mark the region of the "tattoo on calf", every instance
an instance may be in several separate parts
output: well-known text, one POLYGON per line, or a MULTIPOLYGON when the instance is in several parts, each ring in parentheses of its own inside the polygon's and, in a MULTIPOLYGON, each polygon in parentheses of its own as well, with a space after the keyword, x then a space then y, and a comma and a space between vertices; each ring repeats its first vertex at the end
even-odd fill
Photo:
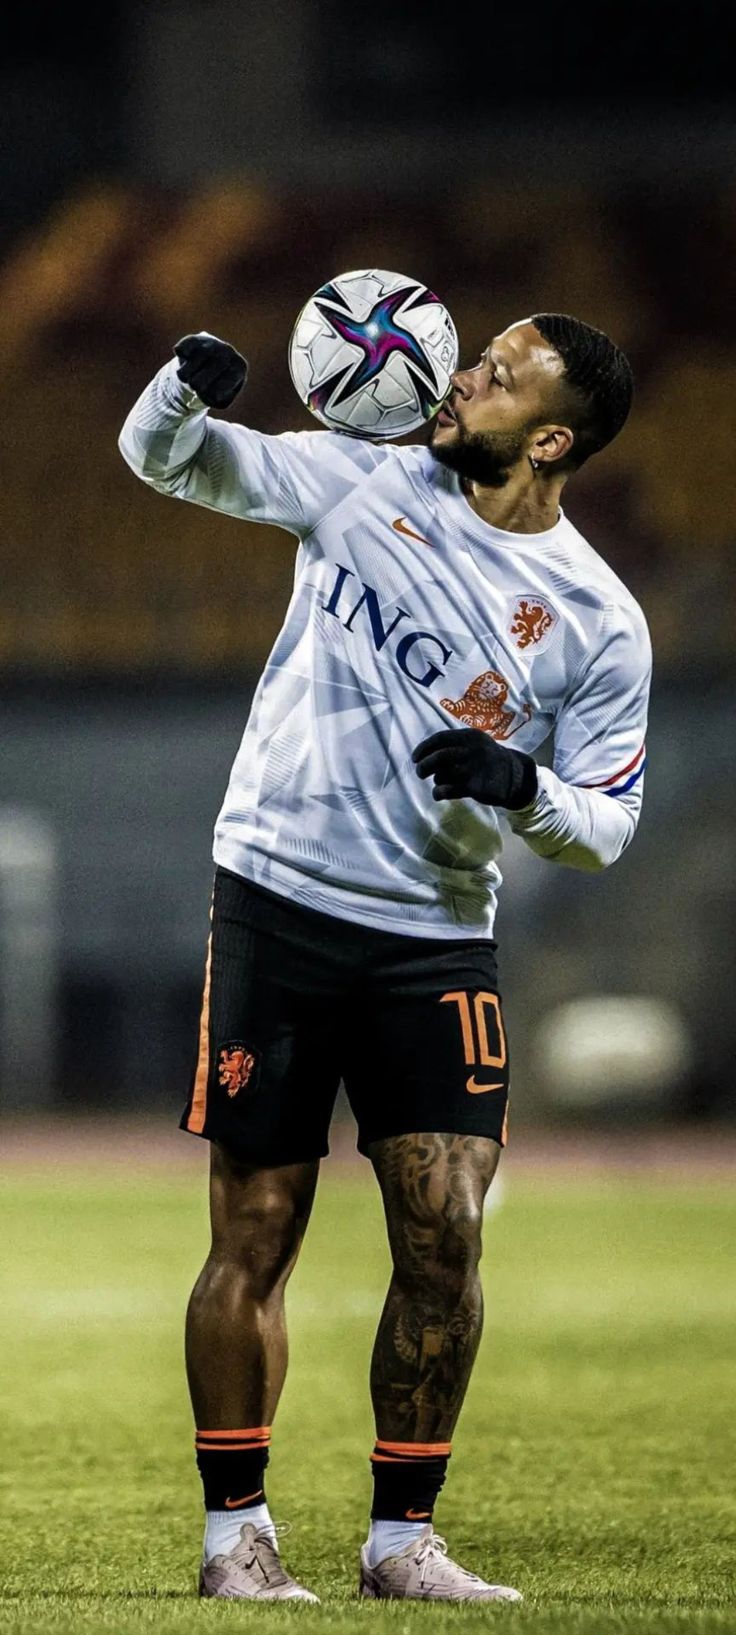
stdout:
POLYGON ((483 1306, 477 1267, 480 1254, 483 1199, 498 1162, 499 1148, 489 1138, 439 1134, 401 1136, 375 1144, 370 1154, 383 1192, 394 1271, 379 1326, 371 1367, 371 1389, 379 1436, 389 1439, 423 1442, 449 1440, 463 1401, 481 1333, 483 1306))

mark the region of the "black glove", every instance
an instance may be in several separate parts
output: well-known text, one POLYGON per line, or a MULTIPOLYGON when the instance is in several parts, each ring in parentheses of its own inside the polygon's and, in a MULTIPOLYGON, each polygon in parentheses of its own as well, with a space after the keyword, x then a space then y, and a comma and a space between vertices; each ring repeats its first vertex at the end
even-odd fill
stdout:
POLYGON ((419 777, 424 778, 434 775, 433 799, 473 798, 483 804, 518 810, 530 804, 537 794, 537 767, 533 758, 522 752, 500 745, 485 731, 475 728, 455 728, 434 733, 415 748, 412 755, 419 777))
POLYGON ((247 360, 229 344, 205 332, 184 336, 173 349, 182 366, 177 371, 179 380, 192 388, 208 407, 226 408, 233 402, 246 381, 248 370, 247 360))

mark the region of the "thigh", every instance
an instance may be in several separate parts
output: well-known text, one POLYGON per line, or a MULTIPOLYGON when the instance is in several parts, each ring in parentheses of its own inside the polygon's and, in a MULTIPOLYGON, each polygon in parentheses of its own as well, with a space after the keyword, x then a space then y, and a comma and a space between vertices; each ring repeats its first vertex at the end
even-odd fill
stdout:
POLYGON ((187 1106, 179 1124, 189 1132, 217 1142, 244 1163, 262 1167, 308 1163, 328 1152, 328 1128, 340 1080, 339 997, 329 949, 321 947, 318 928, 294 906, 250 887, 248 882, 218 869, 215 877, 205 987, 200 1025, 198 1057, 187 1106))
POLYGON ((373 1142, 412 1132, 437 1132, 489 1138, 501 1146, 505 1145, 509 1074, 509 1055, 495 960, 495 944, 490 941, 431 941, 401 937, 398 948, 388 948, 364 984, 360 1000, 349 1008, 345 1064, 345 1086, 359 1125, 358 1149, 365 1153, 373 1142))
POLYGON ((382 1191, 389 1241, 395 1266, 415 1277, 425 1275, 438 1261, 453 1262, 460 1267, 479 1250, 484 1200, 498 1165, 501 1149, 496 1141, 488 1137, 426 1132, 392 1136, 370 1143, 367 1150, 382 1191))
POLYGON ((237 1157, 232 1151, 213 1141, 210 1148, 210 1213, 213 1248, 252 1261, 254 1250, 264 1246, 279 1249, 286 1265, 296 1253, 309 1221, 319 1171, 319 1160, 269 1167, 257 1166, 237 1157))

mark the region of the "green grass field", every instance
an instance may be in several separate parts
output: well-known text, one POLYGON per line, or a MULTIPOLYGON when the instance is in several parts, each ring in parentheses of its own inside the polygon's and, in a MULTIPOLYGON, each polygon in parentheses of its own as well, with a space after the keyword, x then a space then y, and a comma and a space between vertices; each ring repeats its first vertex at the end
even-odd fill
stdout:
POLYGON ((2 1284, 3 1530, 0 1630, 70 1632, 91 1630, 179 1632, 257 1624, 269 1630, 297 1620, 313 1629, 407 1632, 500 1622, 515 1631, 591 1634, 736 1630, 733 1534, 733 1194, 724 1181, 511 1179, 504 1204, 486 1222, 486 1329, 435 1522, 457 1557, 483 1574, 523 1589, 523 1607, 360 1603, 355 1597, 358 1546, 366 1531, 372 1425, 367 1390, 368 1360, 389 1266, 371 1173, 326 1166, 302 1262, 290 1284, 291 1368, 276 1425, 268 1485, 272 1513, 293 1526, 283 1552, 292 1570, 322 1597, 322 1607, 199 1603, 194 1592, 201 1536, 201 1504, 182 1361, 182 1318, 187 1295, 207 1247, 204 1176, 107 1170, 11 1171, 4 1187, 2 1284))

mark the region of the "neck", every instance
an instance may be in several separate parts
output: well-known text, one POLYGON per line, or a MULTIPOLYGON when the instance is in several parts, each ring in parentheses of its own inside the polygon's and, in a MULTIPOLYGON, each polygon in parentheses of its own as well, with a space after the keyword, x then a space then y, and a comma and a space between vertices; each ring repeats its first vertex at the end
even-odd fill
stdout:
POLYGON ((561 491, 564 485, 564 479, 547 479, 534 472, 513 471, 503 488, 490 487, 462 479, 463 491, 467 502, 479 517, 488 524, 509 532, 534 534, 553 528, 558 521, 561 491))

